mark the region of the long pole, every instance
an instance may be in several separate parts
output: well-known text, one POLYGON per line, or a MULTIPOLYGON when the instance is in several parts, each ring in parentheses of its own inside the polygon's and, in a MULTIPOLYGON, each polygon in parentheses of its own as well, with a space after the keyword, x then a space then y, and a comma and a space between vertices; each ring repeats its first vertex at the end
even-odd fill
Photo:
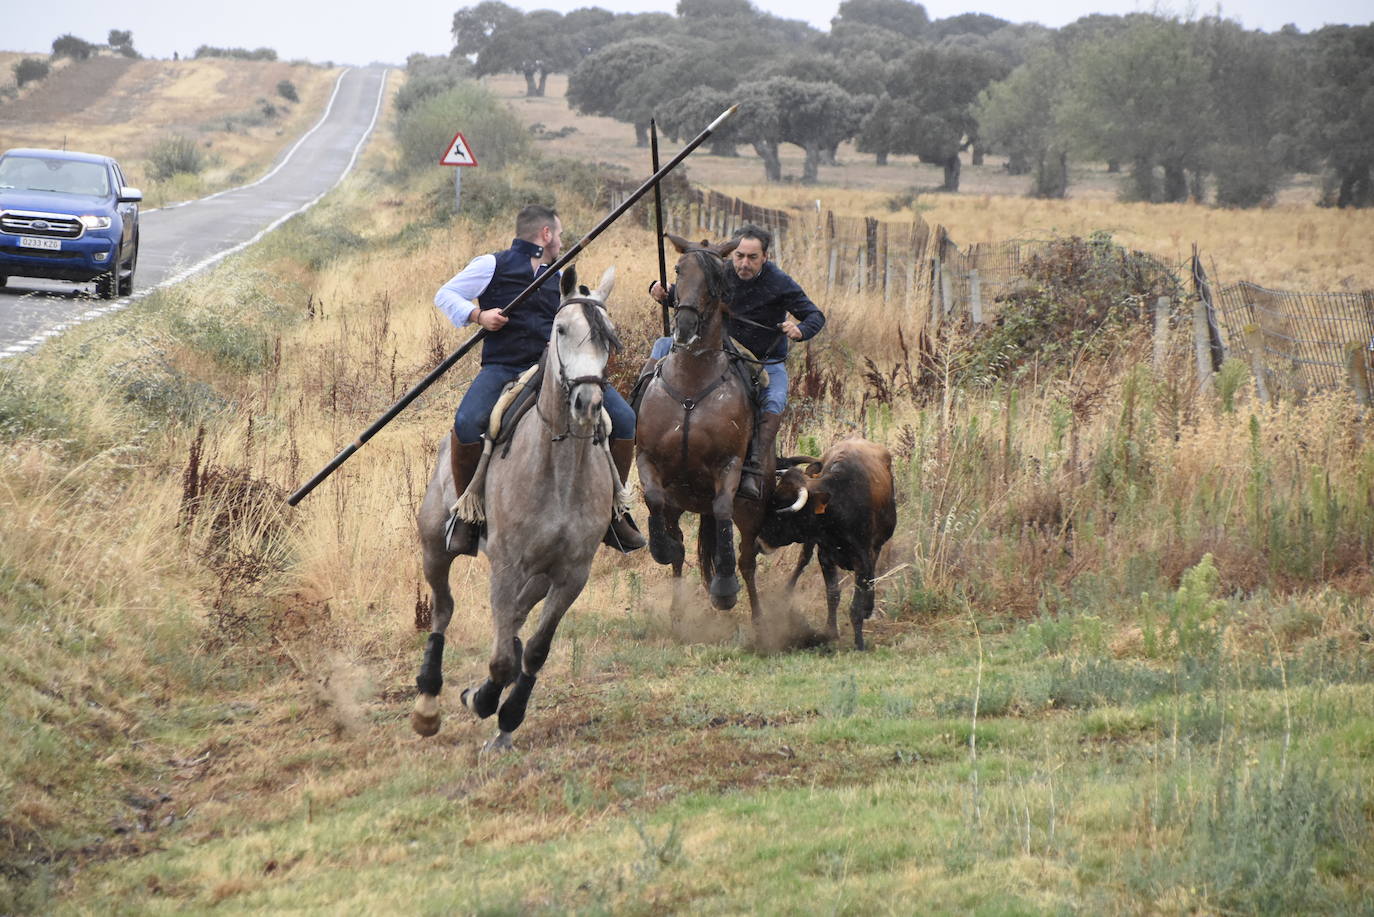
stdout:
MULTIPOLYGON (((660 288, 666 293, 668 288, 666 281, 666 262, 664 242, 664 228, 661 187, 657 182, 654 186, 654 193, 656 224, 656 237, 660 288)), ((658 139, 655 119, 651 119, 650 126, 651 148, 651 165, 655 174, 659 169, 658 139)), ((665 300, 661 307, 663 336, 671 335, 671 325, 669 308, 665 300)))
MULTIPOLYGON (((486 336, 486 329, 480 329, 412 388, 313 477, 287 498, 288 505, 294 506, 347 460, 486 336)), ((723 112, 666 164, 647 179, 622 203, 549 267, 545 277, 560 270, 571 261, 598 236, 708 138, 716 130, 738 111, 738 103, 723 112)), ((501 311, 506 315, 525 302, 543 282, 544 277, 535 279, 501 311)))

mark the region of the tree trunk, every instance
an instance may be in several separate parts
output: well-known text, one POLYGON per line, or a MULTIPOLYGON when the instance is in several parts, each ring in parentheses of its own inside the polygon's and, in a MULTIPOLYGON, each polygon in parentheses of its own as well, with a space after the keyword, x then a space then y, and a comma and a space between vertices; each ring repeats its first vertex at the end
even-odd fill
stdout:
POLYGON ((1189 183, 1189 195, 1192 201, 1196 203, 1202 203, 1204 199, 1206 191, 1206 173, 1200 169, 1196 169, 1190 172, 1189 183))
POLYGON ((539 77, 537 93, 537 97, 544 97, 545 96, 548 73, 547 71, 541 70, 539 73, 539 77))
MULTIPOLYGON (((1005 168, 1008 174, 1013 175, 1024 175, 1031 172, 1031 166, 1025 151, 1015 150, 1009 154, 1005 168)), ((1039 155, 1043 162, 1043 153, 1039 155)))
POLYGON ((636 121, 634 125, 636 140, 636 146, 641 148, 649 145, 649 126, 647 122, 640 122, 636 121))
POLYGON ((822 164, 829 166, 837 166, 838 144, 835 144, 822 149, 822 164))
POLYGON ((533 69, 528 69, 523 71, 527 87, 526 92, 526 97, 535 97, 539 94, 537 84, 535 80, 535 75, 536 71, 533 69))
POLYGON ((1169 202, 1185 202, 1188 197, 1188 185, 1185 171, 1181 165, 1174 163, 1164 163, 1164 201, 1169 202))
POLYGON ((889 153, 886 149, 875 153, 875 164, 878 166, 886 166, 888 162, 889 153))
POLYGON ((707 142, 711 155, 727 157, 737 157, 738 153, 734 142, 720 139, 712 138, 707 142))
POLYGON ((943 162, 944 180, 941 190, 948 192, 958 192, 961 164, 958 153, 954 153, 943 162))
POLYGON ((1361 163, 1343 168, 1340 173, 1340 181, 1336 207, 1343 208, 1351 207, 1360 208, 1374 205, 1374 182, 1371 182, 1371 167, 1369 163, 1361 163))
POLYGON ((971 164, 975 166, 983 166, 985 157, 985 149, 979 144, 972 145, 971 164))
POLYGON ((1131 180, 1133 189, 1132 194, 1133 199, 1144 202, 1152 202, 1156 196, 1154 171, 1153 164, 1147 157, 1137 157, 1133 164, 1131 180))
POLYGON ((1067 154, 1063 152, 1045 151, 1038 156, 1032 188, 1033 196, 1044 199, 1061 199, 1066 196, 1067 184, 1067 154))
POLYGON ((808 144, 804 146, 805 156, 801 181, 805 184, 814 184, 817 180, 820 161, 824 152, 818 144, 808 144))
POLYGON ((756 152, 763 161, 765 172, 766 181, 773 182, 780 182, 782 178, 780 161, 776 144, 769 141, 754 141, 752 145, 756 152))

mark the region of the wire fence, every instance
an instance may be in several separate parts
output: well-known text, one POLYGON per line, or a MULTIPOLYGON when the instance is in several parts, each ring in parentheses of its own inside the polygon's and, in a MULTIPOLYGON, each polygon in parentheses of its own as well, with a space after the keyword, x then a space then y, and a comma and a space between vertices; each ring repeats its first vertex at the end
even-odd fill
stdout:
POLYGON ((1365 353, 1374 337, 1374 289, 1360 292, 1280 292, 1244 281, 1227 285, 1216 292, 1214 306, 1224 335, 1223 344, 1228 353, 1254 364, 1258 354, 1265 369, 1281 385, 1293 390, 1309 390, 1349 385, 1350 353, 1356 344, 1365 353))
MULTIPOLYGON (((952 323, 982 324, 996 321, 998 305, 1024 283, 1027 263, 1050 250, 1050 241, 1020 240, 957 246, 943 226, 930 224, 919 215, 905 222, 839 215, 827 210, 804 211, 769 208, 682 182, 665 190, 664 213, 666 230, 690 238, 704 230, 712 239, 725 239, 745 223, 761 226, 774 234, 774 250, 791 272, 825 278, 826 292, 878 293, 920 340, 930 341, 941 328, 952 323)), ((1271 391, 1284 388, 1297 393, 1352 385, 1360 393, 1360 378, 1368 374, 1374 337, 1374 292, 1284 292, 1243 281, 1212 289, 1195 248, 1191 264, 1194 298, 1201 308, 1195 314, 1199 373, 1215 372, 1228 356, 1245 360, 1271 391), (1358 342, 1361 359, 1351 359, 1358 342)), ((1171 266, 1146 252, 1123 253, 1123 270, 1149 272, 1153 277, 1138 277, 1140 288, 1185 290, 1171 266)), ((611 206, 620 204, 635 187, 611 179, 605 188, 611 206)), ((1176 320, 1188 312, 1179 294, 1166 311, 1176 320)), ((639 204, 639 217, 646 226, 653 226, 653 204, 639 204)))

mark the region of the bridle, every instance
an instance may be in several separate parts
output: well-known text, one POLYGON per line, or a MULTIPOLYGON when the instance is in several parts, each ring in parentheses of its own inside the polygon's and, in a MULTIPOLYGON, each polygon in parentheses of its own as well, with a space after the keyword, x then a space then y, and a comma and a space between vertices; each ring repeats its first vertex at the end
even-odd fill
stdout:
MULTIPOLYGON (((667 306, 675 312, 687 311, 695 315, 699 326, 705 323, 707 317, 699 304, 682 304, 675 299, 667 306)), ((780 337, 784 334, 778 329, 728 312, 728 321, 767 331, 780 337)), ((737 352, 732 348, 725 348, 725 352, 734 360, 738 360, 760 366, 772 365, 780 361, 776 360, 754 359, 737 352)), ((690 254, 710 255, 723 263, 725 259, 709 249, 695 249, 690 254)), ((723 316, 722 337, 727 340, 730 336, 728 324, 723 316)), ((717 290, 712 290, 711 295, 723 298, 723 294, 717 290)), ((671 349, 680 349, 675 339, 671 349)))
MULTIPOLYGON (((559 365, 559 381, 565 404, 571 400, 573 389, 579 385, 588 384, 596 385, 603 393, 608 382, 603 368, 602 374, 567 378, 564 362, 560 352, 558 361, 559 365)), ((604 429, 599 416, 591 432, 587 434, 579 434, 572 431, 570 416, 562 433, 556 433, 551 437, 551 442, 559 442, 569 438, 578 439, 591 439, 595 445, 600 445, 605 439, 609 431, 604 429)), ((573 297, 562 301, 557 312, 570 305, 593 306, 604 310, 604 303, 589 297, 573 297)), ((543 415, 537 399, 535 405, 535 412, 550 430, 556 430, 553 422, 543 415)))
MULTIPOLYGON (((696 303, 684 304, 674 296, 674 301, 668 305, 675 313, 688 312, 696 317, 699 327, 705 325, 707 321, 707 315, 702 305, 696 303)), ((717 299, 723 299, 722 291, 719 290, 708 276, 705 281, 708 295, 717 299)), ((708 256, 724 263, 724 259, 709 249, 696 249, 688 254, 708 256)), ((679 347, 675 338, 672 346, 675 351, 679 347)), ((675 327, 677 323, 676 317, 674 323, 675 327)), ((705 265, 702 270, 706 270, 705 265)))

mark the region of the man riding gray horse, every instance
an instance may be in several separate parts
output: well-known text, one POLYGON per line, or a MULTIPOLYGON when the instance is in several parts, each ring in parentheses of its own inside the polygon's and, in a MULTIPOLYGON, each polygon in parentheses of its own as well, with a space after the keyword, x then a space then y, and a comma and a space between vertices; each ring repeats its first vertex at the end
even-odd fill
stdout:
MULTIPOLYGON (((754 354, 768 372, 768 385, 761 395, 761 410, 737 494, 748 499, 759 500, 766 487, 760 476, 761 457, 772 452, 787 400, 789 378, 785 363, 791 341, 808 341, 824 328, 825 318, 799 285, 770 260, 771 233, 755 225, 744 225, 733 236, 737 243, 730 255, 735 281, 729 293, 729 335, 754 354)), ((646 376, 671 349, 672 337, 661 337, 655 343, 643 372, 646 376)), ((673 289, 665 291, 656 280, 650 287, 650 295, 661 303, 672 303, 673 289)))
MULTIPOLYGON (((489 333, 482 346, 481 366, 456 411, 450 453, 457 494, 462 495, 472 479, 483 451, 482 437, 495 404, 505 387, 542 358, 559 302, 559 273, 546 272, 562 250, 562 222, 553 208, 531 204, 520 211, 516 220, 516 236, 508 250, 476 257, 436 292, 435 305, 459 328, 476 322, 489 333), (520 308, 506 315, 500 311, 537 278, 543 278, 538 289, 520 308)), ((633 460, 635 415, 625 400, 613 387, 606 386, 604 404, 612 423, 610 450, 623 486, 633 460)), ((627 512, 612 519, 603 542, 625 553, 644 547, 645 541, 627 512)), ((452 515, 449 521, 449 549, 459 554, 476 555, 481 527, 452 515)))

